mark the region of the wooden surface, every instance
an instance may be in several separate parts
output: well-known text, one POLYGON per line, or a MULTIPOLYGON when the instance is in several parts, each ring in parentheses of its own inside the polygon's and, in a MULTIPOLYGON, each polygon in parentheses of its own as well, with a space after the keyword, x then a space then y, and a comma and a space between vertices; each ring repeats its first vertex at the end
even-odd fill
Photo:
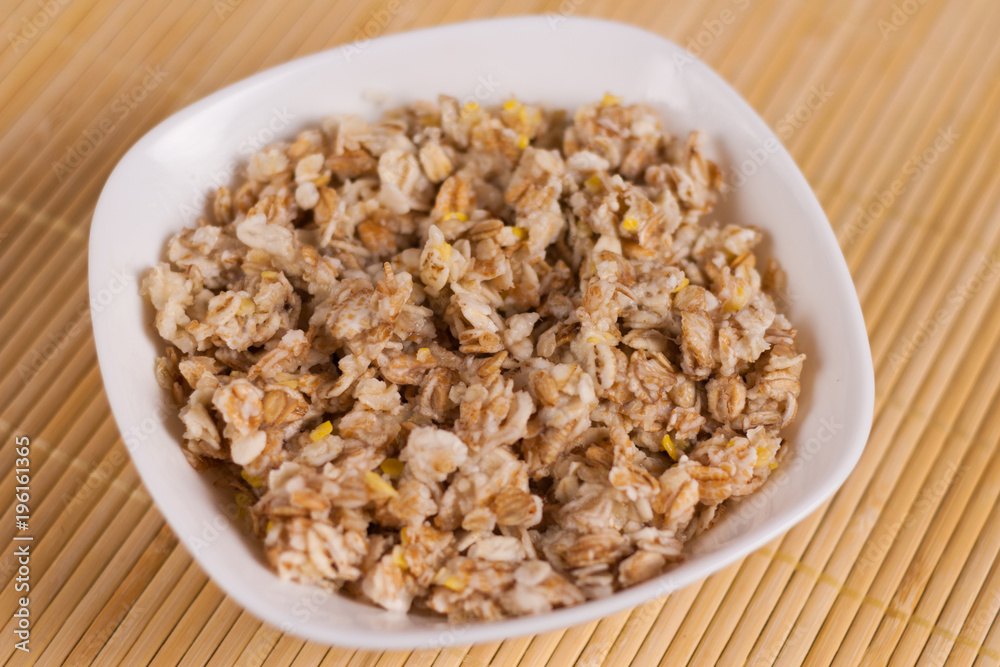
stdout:
POLYGON ((103 395, 89 324, 86 270, 87 231, 100 189, 116 161, 139 136, 176 110, 232 81, 283 61, 355 39, 387 0, 324 3, 187 0, 6 0, 0 3, 0 213, 0 538, 4 547, 0 568, 0 663, 423 666, 601 665, 996 664, 1000 661, 1000 456, 1000 168, 1000 7, 995 0, 867 0, 794 2, 773 0, 656 1, 642 4, 595 0, 462 2, 403 0, 379 34, 487 16, 542 12, 600 16, 640 25, 689 46, 733 84, 780 134, 816 191, 840 239, 862 301, 877 371, 877 406, 872 437, 860 464, 836 497, 780 539, 697 585, 599 622, 530 638, 439 651, 373 653, 320 646, 283 635, 245 612, 209 581, 167 527, 133 470, 103 395), (31 654, 14 649, 14 436, 32 439, 31 654))

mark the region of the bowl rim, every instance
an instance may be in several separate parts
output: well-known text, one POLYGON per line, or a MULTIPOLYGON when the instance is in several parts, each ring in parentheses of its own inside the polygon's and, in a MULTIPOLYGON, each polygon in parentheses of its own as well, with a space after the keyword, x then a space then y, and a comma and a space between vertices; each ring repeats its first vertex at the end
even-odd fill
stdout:
MULTIPOLYGON (((193 547, 191 536, 181 528, 172 508, 161 505, 153 492, 154 503, 193 558, 222 589, 249 612, 285 632, 322 643, 373 650, 415 649, 494 641, 543 632, 592 621, 633 607, 702 579, 758 549, 805 518, 836 492, 859 461, 870 433, 874 409, 874 370, 863 316, 846 262, 841 253, 832 275, 837 291, 854 295, 843 315, 851 349, 865 352, 856 360, 859 375, 853 394, 856 419, 846 425, 840 441, 851 444, 826 477, 800 505, 781 512, 714 550, 697 556, 698 568, 679 567, 647 582, 618 591, 612 596, 537 615, 441 628, 403 629, 389 633, 381 629, 343 631, 329 626, 318 629, 308 622, 288 627, 287 615, 262 604, 252 591, 241 586, 221 559, 207 559, 193 547)), ((88 254, 91 299, 95 296, 101 251, 100 238, 113 230, 111 212, 115 181, 142 149, 219 101, 250 88, 269 85, 298 68, 329 59, 346 45, 342 44, 279 64, 233 83, 177 111, 150 130, 127 151, 110 174, 96 206, 90 232, 88 254)), ((756 111, 718 74, 690 52, 665 37, 629 24, 590 17, 560 16, 567 24, 586 25, 643 40, 650 40, 699 71, 695 76, 707 78, 731 104, 740 110, 742 121, 750 123, 753 131, 778 143, 777 158, 793 165, 790 187, 803 193, 811 217, 828 223, 816 232, 839 251, 839 243, 810 185, 781 142, 756 111)), ((546 15, 522 15, 445 24, 374 38, 370 42, 399 44, 457 30, 479 30, 510 31, 551 19, 546 15)), ((108 382, 115 350, 109 338, 109 325, 101 318, 93 318, 94 339, 105 390, 119 429, 126 427, 120 418, 123 388, 108 382)), ((128 450, 146 487, 155 486, 154 462, 128 450)))

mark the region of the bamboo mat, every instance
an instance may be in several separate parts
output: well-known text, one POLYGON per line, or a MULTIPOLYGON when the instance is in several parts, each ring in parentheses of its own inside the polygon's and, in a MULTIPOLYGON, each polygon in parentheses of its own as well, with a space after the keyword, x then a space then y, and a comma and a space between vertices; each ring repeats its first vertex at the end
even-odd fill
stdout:
POLYGON ((860 464, 836 496, 786 535, 699 584, 599 622, 524 639, 437 651, 375 653, 324 647, 287 636, 247 614, 210 582, 164 523, 131 466, 103 394, 90 330, 86 281, 87 234, 96 198, 113 165, 134 141, 167 115, 228 83, 280 62, 355 39, 387 1, 266 3, 247 0, 4 0, 0 59, 0 442, 2 559, 0 563, 0 663, 101 664, 436 666, 919 664, 991 665, 1000 663, 1000 455, 1000 123, 1000 8, 994 0, 846 0, 842 2, 758 0, 666 1, 639 4, 605 0, 492 0, 482 3, 400 0, 382 34, 472 18, 540 12, 601 16, 640 25, 688 46, 730 81, 779 133, 809 179, 839 236, 863 305, 876 366, 877 400, 873 434, 860 464), (14 650, 15 435, 32 438, 31 654, 14 650))

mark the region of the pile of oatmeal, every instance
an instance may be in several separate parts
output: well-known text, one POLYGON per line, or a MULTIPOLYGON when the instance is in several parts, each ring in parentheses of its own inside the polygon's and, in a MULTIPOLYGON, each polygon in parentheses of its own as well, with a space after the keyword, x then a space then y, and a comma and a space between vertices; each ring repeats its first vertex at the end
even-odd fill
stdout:
POLYGON ((252 156, 238 190, 218 189, 212 216, 169 240, 166 261, 148 271, 141 288, 156 309, 155 328, 169 344, 155 371, 180 406, 185 452, 193 465, 227 473, 273 568, 285 579, 331 587, 391 610, 437 612, 455 620, 486 620, 545 611, 597 598, 656 576, 682 557, 684 543, 709 525, 727 499, 754 492, 786 452, 779 432, 795 418, 804 355, 795 350, 795 331, 774 305, 784 279, 775 261, 759 266, 753 249, 763 238, 757 228, 701 223, 722 185, 719 169, 704 157, 699 136, 672 137, 652 109, 608 96, 569 115, 512 99, 495 110, 445 97, 390 112, 375 125, 355 116, 339 116, 252 156))

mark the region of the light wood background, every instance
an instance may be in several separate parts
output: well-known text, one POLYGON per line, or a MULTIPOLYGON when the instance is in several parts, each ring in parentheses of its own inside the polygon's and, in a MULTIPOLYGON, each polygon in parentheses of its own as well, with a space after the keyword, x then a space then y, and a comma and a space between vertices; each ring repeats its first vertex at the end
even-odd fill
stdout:
POLYGON ((252 0, 6 0, 0 3, 0 442, 0 586, 0 663, 81 664, 498 666, 900 664, 996 665, 1000 660, 1000 455, 1000 168, 1000 5, 994 0, 877 0, 821 1, 739 0, 628 2, 597 0, 460 2, 404 0, 383 33, 495 15, 559 12, 628 21, 689 45, 738 89, 781 135, 815 190, 842 242, 864 309, 877 371, 877 402, 873 435, 860 464, 838 495, 785 536, 697 585, 600 622, 529 638, 439 651, 375 653, 324 647, 284 635, 245 612, 210 582, 164 523, 131 466, 103 394, 89 325, 86 267, 88 226, 103 181, 130 144, 167 115, 226 84, 289 59, 352 40, 386 0, 264 3, 252 0), (13 650, 14 436, 32 437, 32 653, 13 650), (85 156, 73 152, 87 131, 100 136, 85 156))

